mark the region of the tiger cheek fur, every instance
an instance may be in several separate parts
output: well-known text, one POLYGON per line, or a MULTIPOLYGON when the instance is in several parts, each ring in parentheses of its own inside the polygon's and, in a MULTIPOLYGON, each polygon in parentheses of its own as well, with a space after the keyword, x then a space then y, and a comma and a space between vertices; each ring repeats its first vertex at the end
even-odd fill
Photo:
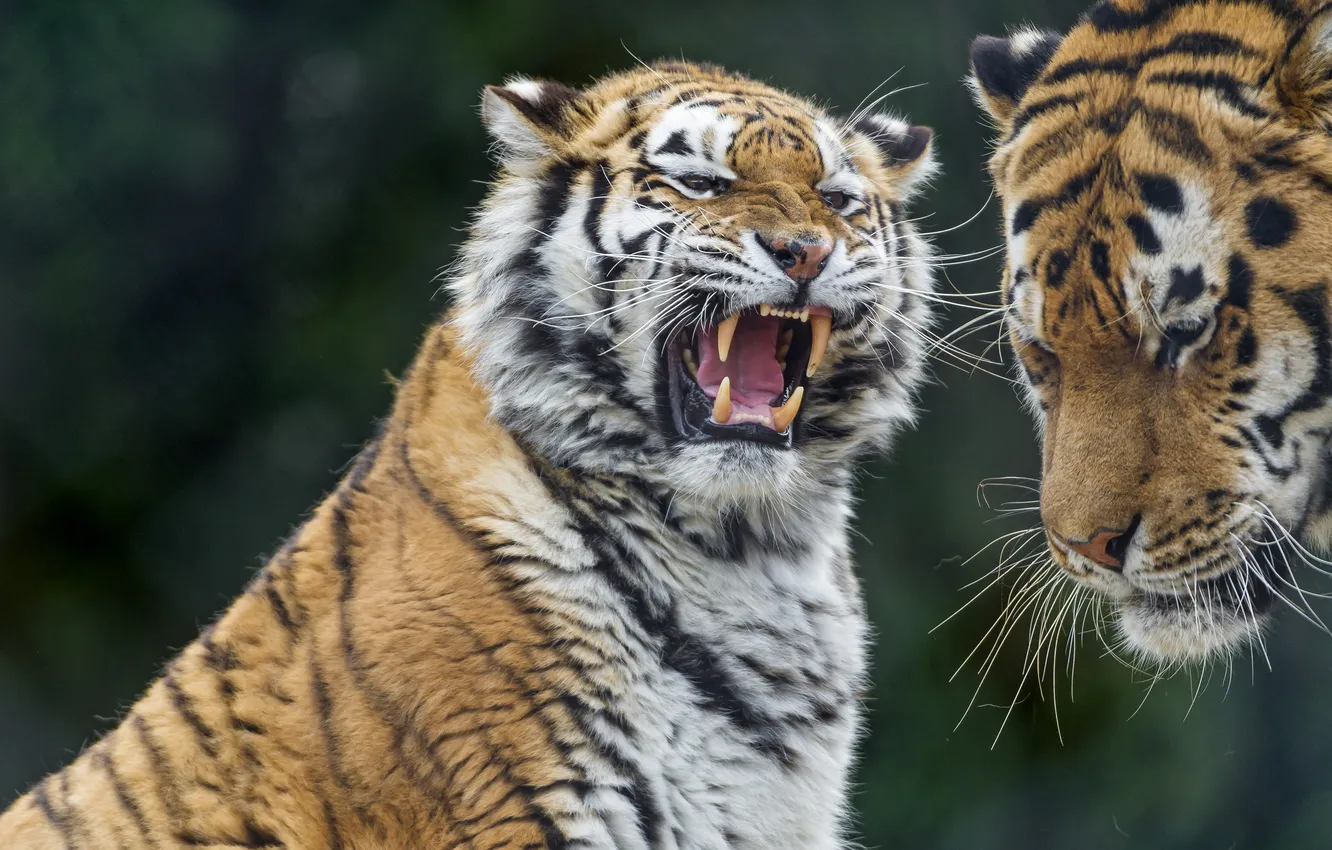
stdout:
POLYGON ((847 780, 860 718, 867 627, 848 544, 853 461, 910 421, 927 326, 928 250, 907 222, 905 202, 932 170, 928 130, 879 114, 836 122, 803 100, 713 67, 671 63, 606 78, 585 91, 524 79, 487 90, 482 111, 503 165, 455 270, 453 311, 430 331, 379 433, 338 486, 223 615, 175 659, 115 729, 0 815, 0 846, 32 848, 374 848, 507 846, 537 848, 833 848, 846 846, 847 780))
POLYGON ((1044 441, 1041 514, 1054 563, 1114 605, 1125 644, 1147 661, 1165 665, 1222 657, 1259 636, 1275 603, 1298 595, 1296 565, 1304 543, 1328 543, 1327 451, 1332 427, 1332 343, 1329 336, 1329 253, 1332 249, 1332 92, 1332 14, 1320 3, 1167 2, 1101 2, 1067 36, 1035 31, 974 41, 972 87, 1000 134, 989 168, 1003 205, 1008 254, 1003 287, 1009 334, 1044 441))

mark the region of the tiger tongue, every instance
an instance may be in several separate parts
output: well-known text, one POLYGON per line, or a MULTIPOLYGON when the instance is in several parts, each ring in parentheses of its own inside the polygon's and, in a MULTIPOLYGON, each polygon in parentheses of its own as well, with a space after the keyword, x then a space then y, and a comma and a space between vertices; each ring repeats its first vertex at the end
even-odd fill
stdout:
POLYGON ((784 376, 776 358, 777 339, 781 320, 777 317, 766 317, 748 313, 741 315, 725 362, 721 361, 718 351, 718 333, 715 325, 701 330, 698 345, 699 352, 698 383, 709 398, 716 398, 722 379, 729 376, 732 401, 748 408, 761 409, 765 414, 771 401, 784 390, 784 376))

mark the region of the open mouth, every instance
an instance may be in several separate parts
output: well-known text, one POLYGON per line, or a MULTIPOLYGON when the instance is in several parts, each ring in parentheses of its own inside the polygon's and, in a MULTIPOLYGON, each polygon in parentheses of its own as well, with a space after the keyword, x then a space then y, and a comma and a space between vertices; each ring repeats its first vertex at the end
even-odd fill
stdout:
POLYGON ((678 432, 690 440, 737 439, 788 447, 798 426, 806 380, 814 375, 826 352, 832 328, 832 313, 827 307, 809 306, 796 310, 764 304, 757 309, 743 310, 716 324, 682 332, 670 345, 666 359, 671 407, 678 432))

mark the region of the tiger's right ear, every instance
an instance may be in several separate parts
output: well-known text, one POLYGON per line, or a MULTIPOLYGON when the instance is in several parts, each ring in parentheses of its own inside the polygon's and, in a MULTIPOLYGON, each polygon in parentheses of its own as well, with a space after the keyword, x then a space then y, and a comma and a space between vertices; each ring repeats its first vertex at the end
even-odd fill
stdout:
POLYGON ((1290 42, 1277 77, 1279 95, 1284 106, 1301 124, 1323 132, 1332 131, 1332 6, 1324 5, 1306 21, 1290 42))
POLYGON ((970 54, 972 72, 968 80, 978 104, 990 114, 1000 126, 1006 126, 1026 92, 1046 67, 1062 41, 1062 36, 1054 32, 1030 29, 1020 31, 1006 38, 982 35, 972 42, 970 54))
POLYGON ((550 155, 564 142, 572 138, 575 130, 575 110, 582 97, 578 91, 560 83, 516 78, 501 86, 486 86, 483 93, 481 110, 483 123, 498 146, 501 160, 507 162, 540 159, 550 155))

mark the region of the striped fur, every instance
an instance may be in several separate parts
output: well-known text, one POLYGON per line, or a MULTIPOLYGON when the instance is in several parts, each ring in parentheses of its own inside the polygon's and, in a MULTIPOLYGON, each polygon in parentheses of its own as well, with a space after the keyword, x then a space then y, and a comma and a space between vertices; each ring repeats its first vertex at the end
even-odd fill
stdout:
POLYGON ((851 462, 911 419, 910 395, 920 376, 929 279, 925 248, 903 217, 907 192, 929 172, 928 132, 879 115, 838 123, 807 102, 718 69, 675 64, 611 76, 585 92, 527 80, 487 91, 483 111, 503 164, 451 280, 455 309, 430 331, 383 427, 342 482, 224 615, 178 656, 115 729, 0 815, 0 847, 72 848, 830 848, 844 846, 848 773, 860 717, 867 626, 850 558, 851 462), (836 329, 789 448, 679 439, 661 408, 661 361, 670 330, 761 302, 796 303, 801 298, 833 308, 836 329), (822 275, 801 286, 751 251, 755 235, 797 230, 828 233, 839 245, 822 275), (674 156, 731 175, 730 192, 695 199, 675 185, 674 156), (859 198, 860 207, 834 212, 823 198, 834 186, 859 198))
POLYGON ((1082 586, 1111 601, 1126 646, 1150 661, 1167 664, 1223 656, 1260 636, 1270 608, 1282 599, 1302 608, 1296 565, 1306 544, 1332 541, 1327 453, 1332 427, 1332 349, 1328 290, 1332 264, 1332 19, 1328 4, 1297 0, 1118 0, 1097 4, 1067 36, 1027 31, 1006 39, 982 37, 973 44, 973 87, 1000 134, 989 168, 1003 202, 1008 254, 1003 287, 1009 332, 1043 436, 1042 519, 1054 561, 1082 586))

